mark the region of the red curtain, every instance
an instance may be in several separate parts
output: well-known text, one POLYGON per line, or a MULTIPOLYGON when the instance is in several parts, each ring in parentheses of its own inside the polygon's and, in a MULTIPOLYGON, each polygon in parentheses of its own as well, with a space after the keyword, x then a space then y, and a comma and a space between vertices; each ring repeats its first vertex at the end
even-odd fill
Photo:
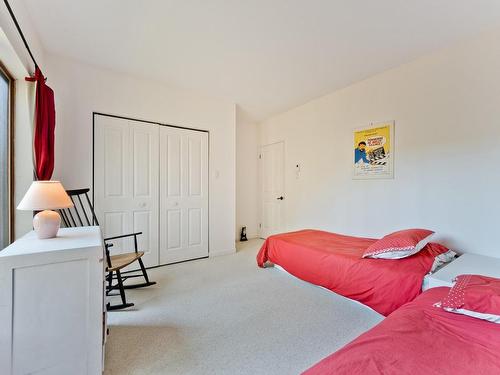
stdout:
POLYGON ((36 92, 34 120, 35 124, 34 129, 34 150, 35 172, 37 180, 50 180, 54 167, 55 119, 55 111, 54 92, 45 82, 45 78, 39 68, 36 67, 34 77, 30 77, 26 78, 27 81, 36 82, 36 92))

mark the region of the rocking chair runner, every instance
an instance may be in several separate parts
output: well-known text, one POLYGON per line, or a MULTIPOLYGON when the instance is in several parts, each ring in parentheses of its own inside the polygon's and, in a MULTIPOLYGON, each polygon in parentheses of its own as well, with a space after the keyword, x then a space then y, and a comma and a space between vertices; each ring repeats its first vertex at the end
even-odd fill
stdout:
MULTIPOLYGON (((137 232, 123 235, 104 238, 105 251, 108 273, 106 277, 107 284, 106 291, 106 295, 112 295, 111 291, 118 289, 123 303, 115 305, 107 304, 107 310, 113 310, 127 308, 135 305, 126 301, 125 289, 130 289, 150 286, 157 283, 149 281, 146 269, 141 258, 145 253, 138 250, 137 237, 143 232, 137 232), (114 246, 113 241, 133 237, 134 245, 134 252, 126 253, 115 255, 110 255, 109 248, 114 246), (138 261, 142 274, 128 275, 122 277, 121 270, 136 261, 138 261), (128 285, 123 285, 126 279, 136 277, 144 277, 145 282, 143 283, 128 285), (115 278, 117 283, 113 284, 115 278)), ((63 224, 67 227, 71 227, 99 225, 94 209, 88 196, 89 188, 66 191, 74 205, 73 209, 68 208, 59 210, 63 224)))

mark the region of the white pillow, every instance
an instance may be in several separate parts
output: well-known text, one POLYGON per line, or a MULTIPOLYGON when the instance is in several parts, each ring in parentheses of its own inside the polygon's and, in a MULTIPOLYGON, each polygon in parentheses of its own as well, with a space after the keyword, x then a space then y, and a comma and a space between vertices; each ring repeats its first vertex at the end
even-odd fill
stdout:
POLYGON ((439 269, 444 265, 452 261, 456 258, 457 255, 458 254, 451 250, 448 250, 447 252, 437 255, 434 260, 433 264, 430 271, 429 270, 429 274, 433 273, 439 269))

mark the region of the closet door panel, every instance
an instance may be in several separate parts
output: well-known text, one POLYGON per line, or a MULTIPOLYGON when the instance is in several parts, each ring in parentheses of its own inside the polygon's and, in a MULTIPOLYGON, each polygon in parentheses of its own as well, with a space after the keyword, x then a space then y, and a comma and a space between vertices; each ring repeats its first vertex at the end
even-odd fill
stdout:
POLYGON ((160 263, 170 263, 207 256, 208 252, 208 136, 205 132, 192 131, 167 127, 160 127, 160 263))
POLYGON ((132 174, 131 179, 132 195, 132 227, 134 232, 142 232, 142 235, 138 236, 138 243, 140 251, 144 251, 143 260, 146 266, 153 266, 159 264, 159 259, 158 248, 159 244, 158 233, 159 193, 158 189, 159 181, 159 162, 158 158, 159 150, 159 130, 158 125, 134 121, 130 121, 131 141, 130 147, 132 156, 131 167, 132 174))
MULTIPOLYGON (((159 164, 158 160, 159 144, 158 138, 159 130, 157 125, 107 116, 96 115, 95 119, 94 148, 94 204, 97 216, 102 228, 104 237, 108 237, 136 232, 144 232, 138 239, 139 250, 145 252, 143 259, 146 266, 158 265, 159 260, 158 249, 158 183, 158 172, 159 164)), ((110 249, 111 255, 133 251, 133 238, 115 241, 115 246, 110 249)), ((129 268, 137 268, 139 265, 133 264, 129 268)))
POLYGON ((138 247, 140 251, 146 251, 145 256, 151 254, 151 250, 154 245, 155 244, 150 242, 154 239, 154 233, 158 231, 154 229, 152 223, 158 222, 149 210, 140 211, 142 210, 135 210, 133 213, 133 232, 142 232, 143 234, 138 237, 138 247))
POLYGON ((124 185, 126 184, 125 178, 126 172, 124 169, 126 162, 126 149, 128 141, 127 129, 120 127, 109 126, 103 130, 104 136, 104 142, 101 147, 104 147, 104 197, 124 197, 125 193, 124 185))
POLYGON ((166 191, 166 198, 180 198, 182 194, 181 167, 182 169, 182 139, 181 135, 173 132, 169 134, 162 133, 164 144, 161 149, 165 148, 166 154, 164 154, 160 157, 164 180, 164 183, 167 188, 166 191))
POLYGON ((155 190, 152 184, 154 183, 152 174, 157 172, 155 166, 153 151, 152 148, 156 148, 152 144, 154 141, 149 133, 140 129, 134 128, 133 131, 133 143, 132 148, 134 153, 133 162, 133 180, 134 196, 137 198, 151 198, 151 189, 155 190))
POLYGON ((187 209, 186 219, 187 223, 186 246, 191 253, 204 253, 208 247, 208 134, 200 132, 186 132, 185 137, 187 148, 187 156, 188 166, 187 171, 185 205, 187 209))
POLYGON ((181 249, 182 245, 182 235, 181 231, 182 225, 182 214, 181 210, 177 209, 167 209, 167 220, 166 227, 165 238, 167 242, 165 248, 169 250, 181 249))
MULTIPOLYGON (((127 122, 117 118, 97 116, 95 124, 94 145, 94 156, 95 160, 94 169, 94 208, 105 237, 117 236, 132 231, 128 209, 128 202, 131 196, 131 190, 129 186, 129 173, 127 167, 130 161, 128 150, 130 141, 130 132, 127 122)), ((112 254, 120 253, 126 248, 130 248, 132 241, 124 239, 116 242, 112 254)))
POLYGON ((189 247, 202 245, 202 224, 203 226, 202 217, 202 208, 188 208, 188 245, 189 247))
POLYGON ((182 197, 182 189, 181 172, 183 164, 181 159, 182 151, 182 137, 176 132, 167 133, 160 127, 160 263, 164 264, 168 262, 167 255, 169 251, 180 250, 182 247, 182 212, 179 203, 182 197))
POLYGON ((192 197, 193 196, 200 196, 202 193, 202 146, 200 137, 196 136, 189 135, 187 138, 188 154, 188 195, 192 197))

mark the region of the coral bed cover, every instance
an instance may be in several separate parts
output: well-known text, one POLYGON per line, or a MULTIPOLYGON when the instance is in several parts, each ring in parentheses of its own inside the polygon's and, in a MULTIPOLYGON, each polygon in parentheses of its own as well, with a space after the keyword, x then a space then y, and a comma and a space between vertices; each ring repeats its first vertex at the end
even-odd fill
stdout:
POLYGON ((432 305, 448 295, 449 287, 440 287, 428 290, 413 301, 400 308, 383 321, 338 351, 327 357, 304 373, 305 375, 350 374, 383 374, 387 375, 418 374, 454 375, 459 374, 500 374, 500 325, 463 315, 447 312, 432 305))
POLYGON ((376 311, 386 316, 404 304, 412 300, 420 294, 424 277, 430 270, 436 256, 449 250, 443 246, 435 243, 430 243, 418 253, 407 258, 394 260, 382 259, 362 259, 362 253, 377 239, 354 237, 315 230, 302 230, 295 232, 286 233, 268 237, 257 255, 257 262, 260 267, 267 261, 277 264, 293 275, 301 279, 326 288, 341 295, 358 301, 372 308, 376 311))

